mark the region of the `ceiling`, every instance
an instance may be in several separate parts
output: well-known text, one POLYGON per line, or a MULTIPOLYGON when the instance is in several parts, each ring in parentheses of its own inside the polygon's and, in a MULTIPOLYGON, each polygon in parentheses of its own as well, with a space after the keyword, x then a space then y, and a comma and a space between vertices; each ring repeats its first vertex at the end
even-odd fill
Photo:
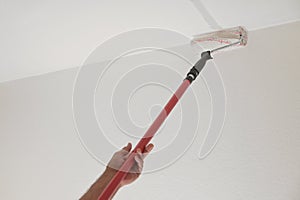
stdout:
POLYGON ((220 27, 228 27, 242 25, 251 30, 272 26, 298 20, 300 16, 300 1, 294 0, 268 1, 246 1, 228 0, 224 1, 210 0, 190 0, 169 0, 161 1, 133 0, 129 2, 125 2, 112 0, 108 1, 73 1, 69 0, 57 1, 0 1, 0 24, 2 30, 0 34, 1 52, 0 71, 0 82, 12 80, 80 66, 94 49, 104 41, 117 34, 133 29, 147 27, 155 27, 173 30, 184 34, 189 37, 193 35, 206 32, 217 27, 211 25, 212 20, 220 27))

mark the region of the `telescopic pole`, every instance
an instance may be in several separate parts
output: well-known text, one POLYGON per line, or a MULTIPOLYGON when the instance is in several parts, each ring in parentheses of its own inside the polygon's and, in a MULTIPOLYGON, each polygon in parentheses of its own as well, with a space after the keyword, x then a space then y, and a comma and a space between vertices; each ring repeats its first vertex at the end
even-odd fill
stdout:
POLYGON ((210 50, 202 53, 199 61, 191 68, 186 77, 160 113, 146 132, 143 137, 136 146, 123 164, 103 191, 97 200, 110 200, 116 191, 124 177, 129 173, 134 163, 134 157, 137 151, 137 149, 141 149, 143 153, 146 146, 147 146, 159 128, 168 116, 179 100, 190 85, 194 81, 201 71, 205 65, 207 60, 212 59, 210 50))

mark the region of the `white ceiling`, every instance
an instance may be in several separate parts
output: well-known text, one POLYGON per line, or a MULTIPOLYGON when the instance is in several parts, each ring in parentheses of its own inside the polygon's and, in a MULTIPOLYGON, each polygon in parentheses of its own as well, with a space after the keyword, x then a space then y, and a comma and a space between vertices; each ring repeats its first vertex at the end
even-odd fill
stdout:
POLYGON ((192 4, 187 1, 181 0, 174 2, 173 0, 159 1, 134 0, 129 2, 121 1, 88 1, 84 0, 78 1, 65 0, 61 1, 10 1, 2 2, 0 8, 0 22, 2 30, 0 34, 1 52, 2 58, 0 62, 1 70, 0 81, 10 80, 43 73, 60 70, 81 65, 90 53, 100 44, 109 38, 122 32, 142 27, 157 27, 175 30, 190 35, 193 33, 204 31, 208 29, 200 14, 194 10, 192 4))
POLYGON ((191 0, 169 0, 161 1, 157 0, 151 1, 144 0, 120 1, 73 1, 69 0, 57 1, 7 1, 0 1, 0 24, 1 28, 0 37, 1 48, 0 73, 0 82, 61 70, 81 65, 90 53, 102 42, 116 34, 137 28, 148 27, 156 27, 178 31, 188 36, 208 31, 212 29, 205 20, 207 16, 202 17, 197 6, 202 5, 209 12, 201 14, 209 14, 220 26, 225 27, 243 25, 250 30, 284 23, 300 19, 300 4, 299 0, 271 1, 236 1, 232 0, 220 1, 213 0, 207 1, 191 0))
POLYGON ((243 25, 250 30, 254 30, 266 27, 271 26, 282 24, 300 19, 300 0, 253 0, 249 1, 245 0, 226 0, 222 1, 214 0, 201 0, 209 12, 213 17, 221 26, 226 27, 230 27, 238 25, 243 25))

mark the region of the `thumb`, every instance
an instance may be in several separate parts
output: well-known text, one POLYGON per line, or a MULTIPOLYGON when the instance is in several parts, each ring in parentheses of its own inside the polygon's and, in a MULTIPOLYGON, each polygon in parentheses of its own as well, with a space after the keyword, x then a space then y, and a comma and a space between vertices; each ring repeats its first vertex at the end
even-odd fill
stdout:
POLYGON ((122 150, 124 150, 128 152, 130 152, 132 147, 132 144, 130 142, 126 145, 128 146, 123 147, 122 150))

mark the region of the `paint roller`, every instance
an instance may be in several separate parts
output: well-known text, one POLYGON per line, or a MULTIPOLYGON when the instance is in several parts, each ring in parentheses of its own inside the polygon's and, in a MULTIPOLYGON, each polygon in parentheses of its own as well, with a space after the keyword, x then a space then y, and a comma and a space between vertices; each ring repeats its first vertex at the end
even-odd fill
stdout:
POLYGON ((120 168, 103 191, 98 198, 100 200, 107 200, 111 199, 113 195, 116 191, 119 185, 122 180, 130 171, 134 163, 134 157, 137 151, 137 149, 141 149, 143 153, 145 147, 147 146, 159 128, 163 123, 182 96, 187 89, 191 84, 197 77, 201 72, 205 65, 207 61, 213 59, 212 55, 218 52, 225 50, 232 49, 233 47, 237 47, 246 46, 248 38, 246 29, 240 26, 234 28, 226 29, 194 36, 191 42, 192 47, 200 45, 201 49, 207 49, 201 53, 201 57, 196 63, 190 70, 179 87, 169 100, 165 106, 156 118, 143 136, 135 147, 130 153, 128 157, 120 168))

